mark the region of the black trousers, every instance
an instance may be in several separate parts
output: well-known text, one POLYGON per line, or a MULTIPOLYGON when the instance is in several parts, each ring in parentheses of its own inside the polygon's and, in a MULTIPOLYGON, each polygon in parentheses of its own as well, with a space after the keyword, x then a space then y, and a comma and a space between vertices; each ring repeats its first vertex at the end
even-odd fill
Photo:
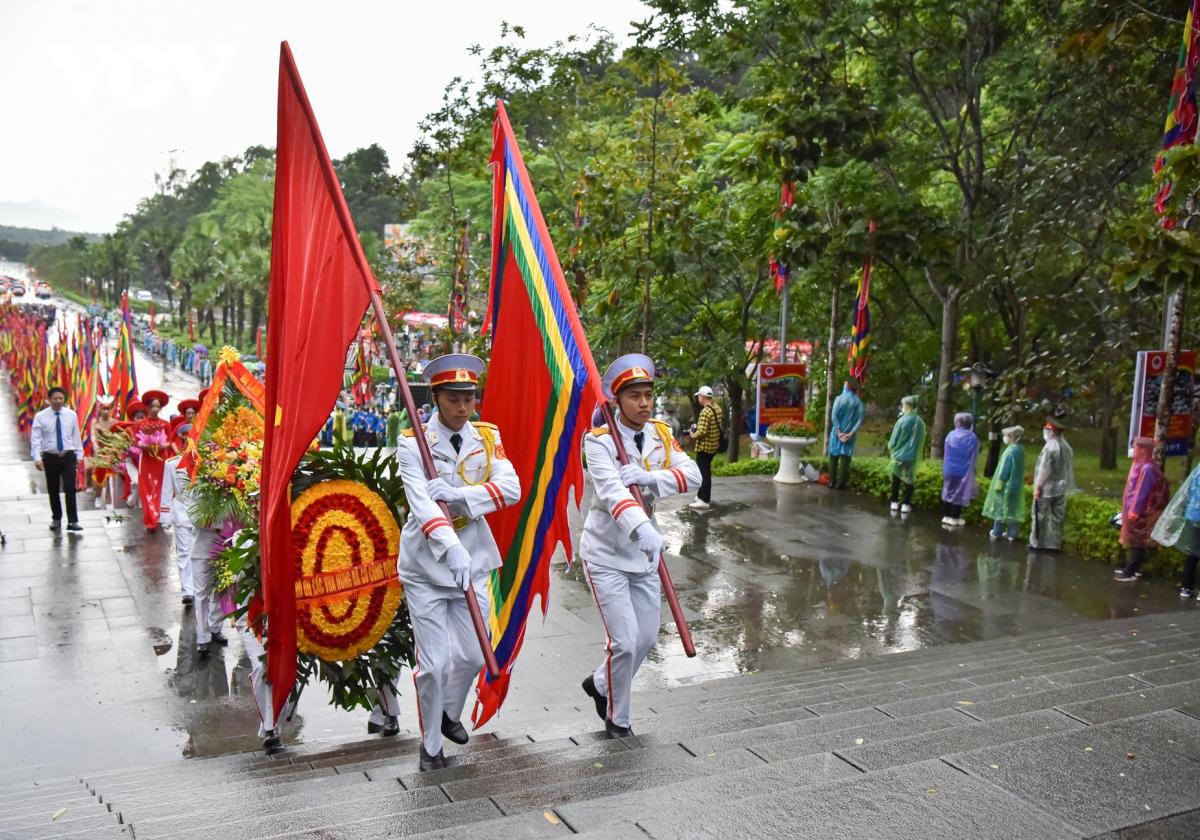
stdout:
POLYGON ((1188 555, 1185 560, 1183 569, 1182 588, 1191 590, 1195 590, 1195 582, 1197 566, 1200 561, 1200 557, 1193 555, 1188 555))
POLYGON ((700 487, 697 493, 697 498, 702 501, 708 504, 711 500, 712 470, 712 463, 716 453, 710 453, 696 452, 696 462, 700 470, 702 478, 700 487))
POLYGON ((944 516, 956 519, 960 517, 963 507, 962 505, 958 505, 943 501, 944 516))
POLYGON ((1122 570, 1126 575, 1131 576, 1137 573, 1147 558, 1148 550, 1146 547, 1130 547, 1130 560, 1122 570))
POLYGON ((829 458, 830 469, 829 471, 830 487, 834 489, 847 489, 851 465, 851 455, 831 455, 829 458))
POLYGON ((43 453, 42 458, 53 519, 60 522, 62 518, 62 505, 59 494, 61 485, 61 492, 65 495, 68 523, 77 523, 76 484, 77 460, 74 451, 60 455, 55 455, 43 453))
POLYGON ((890 501, 896 502, 901 500, 901 487, 903 484, 903 496, 902 503, 907 505, 911 503, 915 485, 902 482, 899 476, 893 474, 892 479, 890 501))

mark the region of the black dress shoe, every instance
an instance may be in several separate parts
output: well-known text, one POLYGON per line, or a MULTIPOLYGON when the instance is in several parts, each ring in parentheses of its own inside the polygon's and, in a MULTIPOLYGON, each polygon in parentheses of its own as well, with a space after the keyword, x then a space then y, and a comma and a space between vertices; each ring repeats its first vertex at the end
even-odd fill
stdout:
POLYGON ((196 649, 197 653, 202 657, 208 657, 210 654, 210 648, 209 644, 205 643, 203 644, 197 644, 196 649))
POLYGON ((442 735, 455 743, 461 745, 466 744, 469 739, 469 734, 461 722, 452 720, 443 712, 441 727, 442 735))
POLYGON ((618 726, 611 721, 611 719, 605 719, 605 726, 606 732, 609 738, 616 739, 632 737, 634 733, 631 728, 618 726))
POLYGON ((211 639, 213 643, 223 646, 227 646, 229 642, 228 638, 224 636, 221 632, 217 631, 211 634, 211 639))
POLYGON ((385 716, 384 723, 377 723, 373 721, 368 721, 368 734, 380 734, 385 737, 392 737, 399 734, 399 729, 398 718, 395 716, 385 716))
POLYGON ((83 527, 77 522, 70 522, 66 527, 67 531, 78 532, 83 531, 83 527))
POLYGON ((186 606, 192 606, 194 602, 194 597, 189 595, 184 595, 181 600, 182 604, 186 606))
POLYGON ((284 749, 281 739, 274 729, 267 731, 263 741, 263 746, 269 755, 284 749))
POLYGON ((446 766, 443 751, 441 751, 435 756, 430 756, 427 752, 422 742, 420 747, 419 760, 419 768, 420 772, 424 772, 442 769, 446 766))
POLYGON ((52 520, 48 528, 52 531, 56 531, 60 530, 61 526, 61 520, 52 520))
POLYGON ((596 689, 593 675, 589 675, 582 683, 583 690, 593 699, 598 716, 603 720, 607 719, 608 703, 607 698, 596 689))

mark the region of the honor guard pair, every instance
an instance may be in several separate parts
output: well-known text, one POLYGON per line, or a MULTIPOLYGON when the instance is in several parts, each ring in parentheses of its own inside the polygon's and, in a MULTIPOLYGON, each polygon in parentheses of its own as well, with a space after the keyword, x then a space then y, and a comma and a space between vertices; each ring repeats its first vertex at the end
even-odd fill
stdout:
MULTIPOLYGON (((458 744, 466 743, 469 735, 460 721, 468 694, 484 662, 464 594, 470 581, 483 616, 493 615, 488 583, 491 571, 501 566, 502 557, 484 516, 517 503, 522 495, 515 469, 506 458, 498 429, 492 424, 470 421, 475 409, 478 380, 485 366, 481 358, 457 353, 430 361, 422 375, 431 386, 436 412, 420 430, 406 429, 398 442, 398 456, 408 504, 408 515, 402 531, 398 571, 409 609, 417 655, 414 677, 422 735, 420 770, 444 767, 443 736, 458 744), (437 471, 437 478, 427 478, 415 437, 424 433, 437 471), (437 502, 446 502, 451 515, 447 518, 437 502)), ((381 706, 371 718, 395 730, 394 696, 381 689, 381 706)))
POLYGON ((654 500, 696 490, 702 478, 698 467, 677 444, 667 422, 653 419, 655 364, 643 354, 622 356, 611 365, 602 380, 602 389, 619 411, 614 430, 600 425, 584 436, 583 448, 594 493, 585 522, 579 551, 607 633, 606 657, 582 683, 611 737, 630 737, 630 694, 633 677, 657 639, 661 614, 659 564, 665 545, 653 513, 654 500), (630 463, 621 466, 613 436, 620 435, 630 463), (635 500, 629 487, 639 486, 646 508, 635 500))

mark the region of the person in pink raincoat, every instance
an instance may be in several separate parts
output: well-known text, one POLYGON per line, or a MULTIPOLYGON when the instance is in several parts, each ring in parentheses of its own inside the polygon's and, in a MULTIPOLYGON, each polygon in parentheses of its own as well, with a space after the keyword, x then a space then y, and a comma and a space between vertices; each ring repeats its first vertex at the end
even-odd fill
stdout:
POLYGON ((1149 548, 1155 544, 1150 534, 1170 500, 1169 484, 1164 474, 1153 458, 1154 438, 1139 437, 1134 440, 1133 462, 1130 469, 1124 494, 1122 510, 1120 542, 1129 549, 1130 559, 1126 566, 1115 573, 1114 580, 1130 583, 1140 577, 1140 569, 1146 558, 1149 548))

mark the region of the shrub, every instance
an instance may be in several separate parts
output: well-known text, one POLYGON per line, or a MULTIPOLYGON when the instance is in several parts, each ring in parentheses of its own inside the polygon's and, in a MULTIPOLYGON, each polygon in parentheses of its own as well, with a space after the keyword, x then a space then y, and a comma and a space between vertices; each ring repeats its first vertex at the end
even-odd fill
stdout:
POLYGON ((724 460, 714 460, 712 467, 712 475, 721 477, 771 474, 777 472, 779 465, 779 459, 763 459, 743 459, 731 464, 724 460))
POLYGON ((771 424, 768 428, 767 434, 772 436, 783 437, 812 437, 816 435, 815 427, 810 423, 806 421, 782 421, 771 424))

